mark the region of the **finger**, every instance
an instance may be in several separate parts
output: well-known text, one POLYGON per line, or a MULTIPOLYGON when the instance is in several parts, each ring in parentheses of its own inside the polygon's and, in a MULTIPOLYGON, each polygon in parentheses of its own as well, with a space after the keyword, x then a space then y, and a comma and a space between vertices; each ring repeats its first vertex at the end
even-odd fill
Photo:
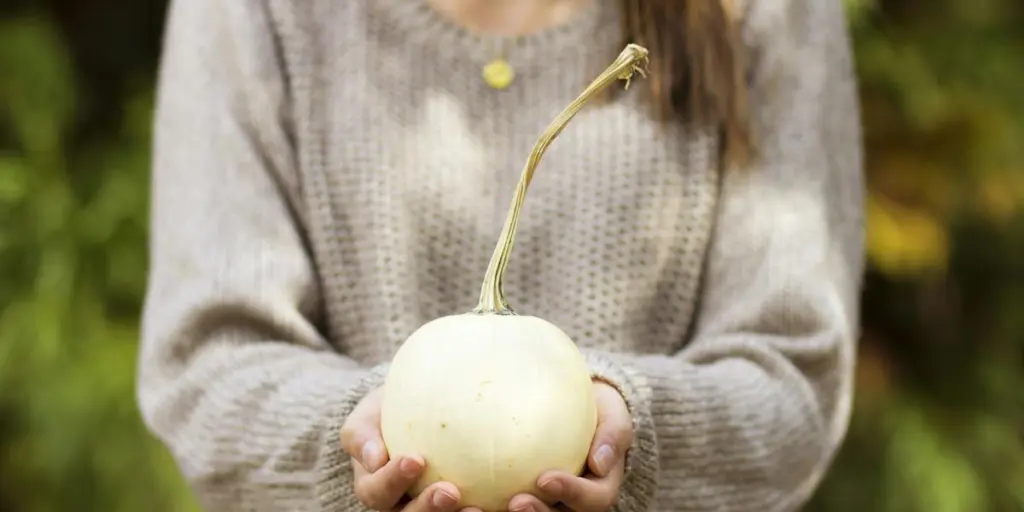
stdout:
POLYGON ((357 499, 369 508, 376 510, 391 510, 397 505, 412 485, 422 474, 425 468, 425 464, 421 458, 412 456, 404 456, 386 463, 382 468, 373 473, 361 472, 356 477, 354 486, 357 499))
POLYGON ((509 504, 509 512, 553 512, 556 510, 545 504, 545 503, 535 496, 530 494, 520 494, 513 497, 509 504))
POLYGON ((601 477, 607 476, 624 457, 626 452, 632 443, 634 434, 631 416, 621 395, 614 387, 601 383, 595 386, 595 396, 598 408, 598 421, 597 428, 588 459, 588 466, 593 473, 601 477))
POLYGON ((430 486, 403 508, 401 512, 455 512, 460 496, 458 489, 452 484, 445 482, 440 482, 430 486))
POLYGON ((545 494, 549 495, 572 510, 578 512, 604 512, 612 508, 617 502, 622 481, 623 465, 621 461, 613 470, 609 476, 604 478, 591 478, 577 477, 564 473, 553 473, 544 475, 538 480, 538 485, 545 494))
POLYGON ((341 440, 343 449, 357 462, 363 466, 371 473, 382 467, 388 460, 388 454, 379 430, 380 418, 379 408, 376 391, 369 395, 350 413, 341 430, 341 440))
POLYGON ((354 477, 354 481, 358 481, 370 473, 361 465, 363 464, 355 463, 352 466, 354 477))

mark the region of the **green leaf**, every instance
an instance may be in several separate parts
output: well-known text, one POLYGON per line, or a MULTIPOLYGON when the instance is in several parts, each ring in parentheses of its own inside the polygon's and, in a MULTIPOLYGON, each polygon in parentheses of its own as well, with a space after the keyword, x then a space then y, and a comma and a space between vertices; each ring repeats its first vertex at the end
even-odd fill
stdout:
POLYGON ((59 154, 62 140, 72 118, 74 103, 74 79, 71 65, 64 43, 50 22, 38 16, 28 16, 21 18, 0 21, 0 97, 4 98, 13 128, 17 134, 24 150, 31 155, 33 160, 46 161, 59 154))

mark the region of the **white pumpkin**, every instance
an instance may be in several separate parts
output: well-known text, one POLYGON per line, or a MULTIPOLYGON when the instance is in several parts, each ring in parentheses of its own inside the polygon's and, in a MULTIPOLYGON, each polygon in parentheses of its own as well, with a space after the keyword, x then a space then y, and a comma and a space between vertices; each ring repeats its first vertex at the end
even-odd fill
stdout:
POLYGON ((582 471, 596 427, 596 409, 589 369, 572 340, 554 325, 537 317, 471 313, 440 318, 421 327, 405 342, 393 360, 385 385, 381 421, 382 433, 391 454, 417 453, 427 461, 426 473, 414 490, 416 494, 432 483, 446 480, 460 488, 462 502, 489 511, 502 510, 515 494, 536 491, 536 480, 546 470, 559 470, 577 474, 582 471))

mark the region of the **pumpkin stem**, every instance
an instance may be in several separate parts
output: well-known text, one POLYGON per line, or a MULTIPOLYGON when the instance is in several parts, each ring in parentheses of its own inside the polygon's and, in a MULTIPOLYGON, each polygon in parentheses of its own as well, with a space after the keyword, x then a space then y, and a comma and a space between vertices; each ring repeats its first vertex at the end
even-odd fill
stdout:
POLYGON ((634 73, 647 76, 641 66, 648 61, 648 51, 643 47, 630 43, 608 68, 603 72, 568 106, 560 113, 544 131, 532 150, 523 170, 497 244, 487 269, 478 303, 473 313, 514 314, 505 299, 503 287, 503 280, 508 264, 521 212, 527 191, 537 166, 546 150, 587 102, 617 80, 625 80, 627 89, 634 73))

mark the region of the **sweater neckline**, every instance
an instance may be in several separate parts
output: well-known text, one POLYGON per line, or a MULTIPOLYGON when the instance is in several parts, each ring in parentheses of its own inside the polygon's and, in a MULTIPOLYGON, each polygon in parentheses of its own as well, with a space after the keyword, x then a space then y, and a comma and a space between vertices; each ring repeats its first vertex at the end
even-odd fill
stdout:
POLYGON ((515 66, 530 66, 569 53, 575 57, 596 48, 604 48, 604 44, 595 44, 619 36, 615 3, 609 0, 592 0, 568 21, 519 36, 486 35, 469 30, 431 6, 427 0, 370 0, 369 4, 372 11, 393 28, 399 29, 406 41, 422 47, 430 47, 446 58, 456 58, 481 66, 498 57, 503 57, 515 66))

